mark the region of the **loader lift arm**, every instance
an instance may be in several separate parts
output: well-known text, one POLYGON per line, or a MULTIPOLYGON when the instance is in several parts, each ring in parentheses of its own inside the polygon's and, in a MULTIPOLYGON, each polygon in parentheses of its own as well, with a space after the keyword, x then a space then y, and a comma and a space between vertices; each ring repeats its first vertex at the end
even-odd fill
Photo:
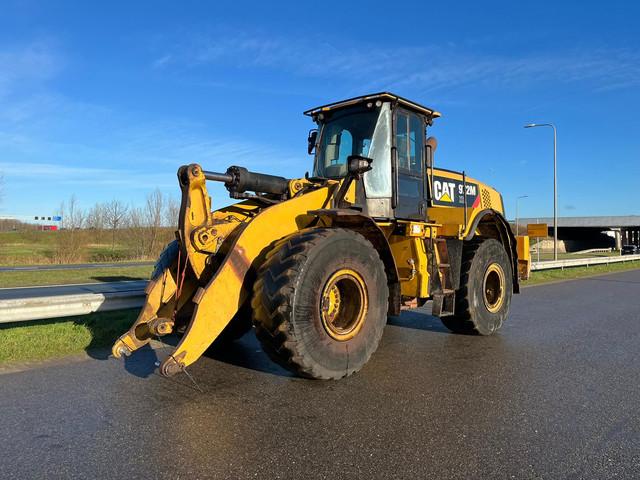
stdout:
MULTIPOLYGON (((146 302, 137 320, 128 332, 118 339, 112 350, 115 357, 126 355, 146 344, 153 337, 173 332, 177 313, 190 302, 194 304, 193 314, 175 351, 162 362, 159 372, 166 376, 174 375, 198 359, 228 324, 248 298, 258 259, 278 240, 307 227, 315 218, 305 212, 329 206, 337 182, 321 186, 303 195, 291 198, 287 201, 265 205, 261 200, 252 199, 212 213, 211 202, 206 189, 206 178, 224 181, 228 188, 238 188, 227 178, 214 178, 214 174, 203 171, 199 165, 193 164, 179 168, 178 175, 182 192, 178 237, 178 258, 169 265, 148 285, 146 302)), ((287 192, 282 192, 285 184, 266 175, 258 177, 263 186, 249 185, 238 182, 240 189, 256 188, 271 189, 270 195, 285 195, 302 187, 299 180, 287 180, 287 192)))

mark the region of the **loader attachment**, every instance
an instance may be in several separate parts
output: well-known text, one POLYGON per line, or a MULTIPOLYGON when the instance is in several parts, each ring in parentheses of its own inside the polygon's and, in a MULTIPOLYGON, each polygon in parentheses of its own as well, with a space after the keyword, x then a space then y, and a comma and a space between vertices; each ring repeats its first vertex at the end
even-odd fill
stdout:
POLYGON ((216 273, 206 286, 198 288, 192 298, 195 308, 193 315, 184 335, 175 350, 160 366, 160 374, 170 376, 180 371, 197 360, 221 333, 248 298, 251 291, 256 271, 264 256, 275 242, 308 226, 316 218, 306 213, 311 210, 325 208, 330 200, 334 186, 324 187, 263 209, 242 229, 216 273))
POLYGON ((180 264, 180 254, 177 242, 171 242, 162 254, 150 281, 145 290, 146 296, 145 303, 138 317, 128 332, 120 337, 115 343, 112 349, 114 357, 128 356, 134 351, 147 344, 154 337, 162 336, 172 332, 176 314, 194 294, 195 286, 191 279, 179 278, 180 264))
POLYGON ((117 340, 112 350, 116 358, 127 355, 149 342, 152 337, 164 335, 176 330, 176 321, 181 311, 193 312, 175 349, 160 365, 160 373, 165 376, 174 375, 197 360, 217 338, 249 298, 256 271, 269 248, 277 241, 309 226, 318 219, 307 212, 328 207, 338 181, 315 187, 301 195, 274 203, 250 200, 213 212, 209 212, 210 202, 205 184, 206 174, 197 164, 179 168, 178 175, 183 192, 177 241, 165 257, 146 290, 147 296, 145 304, 137 320, 128 332, 117 340))

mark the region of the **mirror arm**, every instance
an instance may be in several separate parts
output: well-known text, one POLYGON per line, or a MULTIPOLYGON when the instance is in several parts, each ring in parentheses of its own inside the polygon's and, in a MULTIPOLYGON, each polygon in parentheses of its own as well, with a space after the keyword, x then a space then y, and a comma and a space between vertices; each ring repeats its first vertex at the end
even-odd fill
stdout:
POLYGON ((369 158, 357 155, 350 155, 347 159, 347 175, 342 182, 338 191, 334 199, 334 205, 337 205, 337 208, 352 208, 354 206, 344 200, 344 199, 353 181, 361 179, 364 173, 372 169, 371 164, 373 160, 369 158))

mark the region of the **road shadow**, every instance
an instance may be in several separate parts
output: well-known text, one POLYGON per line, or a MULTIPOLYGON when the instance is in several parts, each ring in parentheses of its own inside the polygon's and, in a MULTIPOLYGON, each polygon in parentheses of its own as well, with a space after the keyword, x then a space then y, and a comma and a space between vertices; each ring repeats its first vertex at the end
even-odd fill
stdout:
POLYGON ((205 352, 205 356, 212 359, 236 366, 264 373, 285 377, 295 377, 295 374, 281 367, 271 360, 263 350, 252 329, 241 338, 233 342, 218 345, 214 344, 205 352))
POLYGON ((139 378, 147 378, 152 375, 154 375, 158 367, 159 361, 156 349, 147 344, 129 356, 124 356, 124 367, 127 372, 139 378))
POLYGON ((107 348, 99 348, 91 349, 87 348, 86 353, 92 358, 98 360, 113 360, 123 362, 125 371, 139 378, 147 378, 155 374, 159 361, 160 361, 156 350, 149 345, 145 345, 129 356, 125 356, 119 360, 114 358, 111 353, 111 349, 107 348))
MULTIPOLYGON (((269 358, 262 348, 252 329, 237 341, 221 345, 214 345, 204 354, 209 358, 235 366, 283 377, 296 377, 295 374, 279 366, 269 358)), ((388 317, 387 321, 388 325, 427 331, 455 336, 441 322, 438 317, 430 315, 423 311, 406 311, 397 317, 388 317)))
MULTIPOLYGON (((139 313, 139 308, 126 310, 94 313, 82 316, 34 321, 0 325, 0 329, 33 325, 48 325, 68 322, 77 327, 85 328, 89 333, 90 337, 87 344, 87 337, 77 333, 73 334, 69 341, 83 343, 84 350, 89 357, 102 361, 112 359, 111 348, 116 339, 130 328, 139 313)), ((209 348, 205 356, 215 360, 239 367, 282 377, 296 377, 293 373, 279 366, 267 356, 252 330, 239 339, 225 344, 216 344, 209 348)), ((172 352, 179 341, 179 337, 173 335, 162 338, 162 343, 143 347, 122 360, 126 371, 137 377, 146 378, 157 372, 157 365, 172 352)), ((451 334, 440 322, 438 318, 418 309, 418 311, 404 311, 400 317, 388 317, 388 324, 395 327, 400 327, 447 334, 451 334)), ((61 329, 57 328, 46 334, 62 334, 61 329)), ((69 354, 74 353, 70 348, 69 354)))
MULTIPOLYGON (((89 331, 91 338, 85 349, 86 354, 93 359, 104 361, 112 358, 111 348, 115 341, 132 326, 139 313, 139 308, 105 312, 99 312, 67 319, 60 319, 60 321, 73 321, 75 325, 84 327, 89 331)), ((155 350, 147 345, 135 352, 137 355, 124 358, 125 369, 134 375, 145 378, 152 374, 158 359, 155 350)))
POLYGON ((94 276, 90 277, 90 278, 99 282, 110 282, 129 281, 148 280, 148 278, 144 276, 119 275, 118 275, 112 276, 94 276))
POLYGON ((401 327, 446 334, 452 334, 442 323, 439 318, 429 314, 421 310, 409 310, 401 313, 401 316, 389 316, 387 320, 387 325, 397 326, 401 327))

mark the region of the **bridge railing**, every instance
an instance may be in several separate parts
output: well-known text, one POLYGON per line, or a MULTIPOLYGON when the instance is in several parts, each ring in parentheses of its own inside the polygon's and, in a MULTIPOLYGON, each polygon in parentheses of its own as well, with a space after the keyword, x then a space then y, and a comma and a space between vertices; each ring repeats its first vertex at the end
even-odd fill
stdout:
POLYGON ((583 266, 587 267, 596 265, 609 264, 640 260, 640 255, 624 255, 620 256, 590 257, 589 258, 569 259, 553 260, 536 262, 532 262, 532 271, 555 269, 560 269, 583 266))

